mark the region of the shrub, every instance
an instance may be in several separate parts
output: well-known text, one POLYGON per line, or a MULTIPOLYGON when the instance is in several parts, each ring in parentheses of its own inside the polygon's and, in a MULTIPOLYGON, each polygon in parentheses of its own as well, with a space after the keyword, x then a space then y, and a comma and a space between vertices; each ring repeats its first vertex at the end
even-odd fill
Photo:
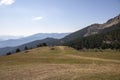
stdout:
POLYGON ((7 53, 5 54, 7 55, 11 55, 13 53, 9 52, 7 53))
POLYGON ((18 47, 16 50, 16 53, 20 52, 20 49, 18 47))

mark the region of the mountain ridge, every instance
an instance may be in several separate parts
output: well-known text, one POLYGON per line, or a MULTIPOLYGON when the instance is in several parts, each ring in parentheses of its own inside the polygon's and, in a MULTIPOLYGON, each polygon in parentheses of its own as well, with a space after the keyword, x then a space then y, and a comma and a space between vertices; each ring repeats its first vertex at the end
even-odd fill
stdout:
POLYGON ((50 37, 50 38, 54 38, 58 39, 62 38, 67 35, 71 33, 37 33, 39 34, 30 35, 32 36, 25 37, 18 39, 11 39, 3 41, 0 41, 0 48, 9 47, 13 47, 25 44, 36 40, 40 40, 50 37))
POLYGON ((115 17, 110 19, 106 22, 102 24, 95 23, 88 26, 82 29, 72 33, 71 34, 67 36, 62 39, 61 38, 61 42, 63 42, 63 43, 67 41, 70 41, 79 37, 82 37, 80 38, 85 37, 96 34, 98 34, 102 32, 102 30, 112 27, 112 26, 117 24, 120 23, 120 13, 119 15, 115 17))
MULTIPOLYGON (((113 18, 109 20, 105 23, 101 24, 93 24, 82 29, 68 35, 61 39, 47 38, 46 38, 42 40, 38 40, 27 43, 16 47, 12 47, 8 49, 10 50, 7 50, 8 48, 8 46, 5 52, 1 53, 5 55, 8 51, 9 52, 14 51, 15 53, 15 49, 20 48, 23 52, 23 50, 25 47, 26 46, 29 48, 35 48, 37 44, 38 45, 40 43, 47 43, 49 47, 50 46, 59 45, 64 45, 64 43, 68 42, 73 41, 79 38, 80 39, 91 36, 97 34, 106 33, 113 30, 117 27, 119 26, 115 26, 119 24, 120 24, 120 15, 118 16, 113 18), (85 35, 88 33, 89 33, 89 35, 85 35), (102 25, 104 26, 101 26, 102 25)), ((0 49, 0 52, 3 52, 1 51, 6 49, 5 48, 1 48, 3 49, 0 49)))
POLYGON ((120 49, 120 23, 118 24, 117 24, 112 27, 111 26, 109 30, 109 27, 107 31, 107 27, 103 32, 103 33, 93 35, 81 38, 78 38, 71 41, 65 43, 64 45, 72 47, 79 50, 82 49, 96 49, 94 48, 99 49, 117 49, 115 50, 120 49))

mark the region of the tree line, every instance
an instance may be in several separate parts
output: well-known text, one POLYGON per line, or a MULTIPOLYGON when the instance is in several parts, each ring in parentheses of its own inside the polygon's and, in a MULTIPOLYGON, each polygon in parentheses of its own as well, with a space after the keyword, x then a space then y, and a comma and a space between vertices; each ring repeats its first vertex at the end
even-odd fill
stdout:
MULTIPOLYGON (((32 49, 34 48, 30 47, 30 48, 26 46, 25 45, 24 50, 22 50, 18 48, 15 50, 15 54, 16 53, 27 50, 32 49)), ((40 43, 36 45, 36 48, 40 47, 44 47, 48 45, 45 43, 40 43)), ((12 53, 13 52, 10 52, 6 53, 6 55, 11 55, 12 53)))

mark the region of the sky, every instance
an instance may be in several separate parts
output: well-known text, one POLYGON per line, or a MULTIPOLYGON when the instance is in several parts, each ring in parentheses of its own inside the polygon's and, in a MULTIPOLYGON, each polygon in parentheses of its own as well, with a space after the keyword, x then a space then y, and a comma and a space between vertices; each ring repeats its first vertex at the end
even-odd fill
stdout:
POLYGON ((7 35, 22 36, 20 35, 26 36, 38 33, 60 33, 73 32, 81 29, 85 27, 94 23, 103 23, 107 21, 107 20, 116 16, 120 14, 120 0, 0 0, 0 35, 7 35))

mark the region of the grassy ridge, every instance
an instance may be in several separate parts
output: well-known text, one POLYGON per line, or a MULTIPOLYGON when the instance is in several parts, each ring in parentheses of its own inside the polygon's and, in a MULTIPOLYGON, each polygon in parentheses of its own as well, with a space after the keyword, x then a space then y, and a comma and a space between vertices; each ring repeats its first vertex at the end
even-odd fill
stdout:
POLYGON ((45 47, 29 50, 15 54, 7 56, 1 56, 0 59, 0 80, 14 80, 12 79, 19 80, 89 80, 118 80, 120 79, 119 74, 120 76, 120 71, 119 66, 120 68, 120 63, 119 59, 120 55, 118 51, 105 51, 101 52, 89 51, 78 51, 74 49, 69 47, 60 46, 57 46, 53 47, 45 47))

